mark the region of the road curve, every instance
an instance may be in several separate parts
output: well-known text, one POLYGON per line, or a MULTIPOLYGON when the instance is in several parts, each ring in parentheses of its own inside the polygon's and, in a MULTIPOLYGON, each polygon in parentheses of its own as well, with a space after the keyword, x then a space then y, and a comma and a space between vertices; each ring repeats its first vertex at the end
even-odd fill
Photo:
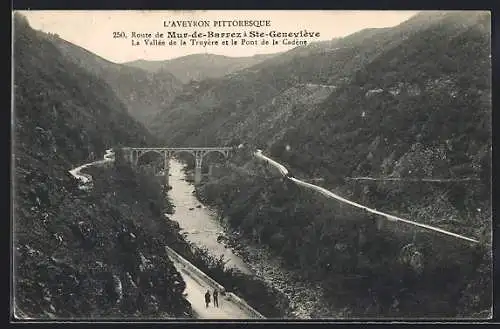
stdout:
POLYGON ((285 167, 279 163, 263 155, 261 150, 259 148, 254 154, 255 156, 260 158, 266 161, 276 167, 284 177, 289 175, 289 172, 286 167, 285 167))
MULTIPOLYGON (((165 247, 168 257, 173 261, 174 265, 181 274, 186 283, 186 288, 184 292, 186 298, 191 304, 197 318, 208 319, 261 319, 266 318, 250 306, 242 299, 230 292, 225 292, 225 289, 207 275, 183 258, 169 247, 165 247), (219 298, 219 307, 214 307, 213 303, 207 308, 204 303, 204 295, 207 289, 213 290, 214 288, 222 293, 219 298)), ((100 166, 112 163, 115 159, 115 155, 111 148, 105 151, 103 159, 84 164, 69 171, 71 175, 80 181, 80 189, 91 189, 92 179, 91 175, 81 173, 82 169, 92 166, 100 166)))
POLYGON ((91 166, 100 166, 114 162, 115 155, 112 149, 106 150, 102 160, 99 160, 84 164, 69 171, 70 174, 77 179, 80 183, 80 189, 88 189, 92 182, 92 178, 90 175, 81 173, 81 170, 91 166))
POLYGON ((296 178, 289 176, 289 172, 284 166, 273 160, 263 155, 261 150, 258 150, 253 154, 257 157, 266 161, 276 167, 280 172, 285 177, 296 184, 316 191, 326 196, 327 197, 336 199, 340 201, 374 214, 379 215, 390 221, 400 221, 412 225, 437 232, 474 243, 479 243, 479 241, 475 239, 467 237, 432 226, 412 221, 379 211, 346 199, 326 189, 316 185, 302 181, 296 178))

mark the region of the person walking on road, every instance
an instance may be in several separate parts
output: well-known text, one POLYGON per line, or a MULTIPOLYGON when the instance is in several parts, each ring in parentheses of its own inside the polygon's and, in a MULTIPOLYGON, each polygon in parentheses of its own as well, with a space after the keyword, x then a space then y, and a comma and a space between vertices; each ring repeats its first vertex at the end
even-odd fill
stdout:
POLYGON ((219 307, 218 300, 218 291, 216 290, 214 290, 213 295, 214 305, 215 307, 219 307))
POLYGON ((210 293, 208 289, 205 295, 205 298, 206 308, 208 308, 210 301, 211 297, 210 299, 210 293))

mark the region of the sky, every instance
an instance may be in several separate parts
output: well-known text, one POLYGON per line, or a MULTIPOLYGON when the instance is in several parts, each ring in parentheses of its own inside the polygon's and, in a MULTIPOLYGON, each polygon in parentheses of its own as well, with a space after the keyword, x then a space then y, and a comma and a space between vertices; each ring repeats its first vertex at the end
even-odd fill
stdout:
POLYGON ((170 11, 44 11, 20 11, 28 20, 32 28, 46 32, 57 33, 61 38, 78 45, 112 62, 121 63, 140 59, 151 60, 165 60, 197 53, 210 53, 234 57, 247 56, 285 51, 297 46, 289 41, 316 41, 327 40, 348 35, 365 28, 378 28, 395 26, 416 14, 416 11, 359 11, 329 10, 285 11, 281 10, 237 11, 222 10, 170 11), (196 39, 201 42, 218 40, 218 45, 192 45, 190 39, 193 32, 206 34, 210 32, 218 33, 242 33, 240 36, 215 38, 203 37, 196 39), (252 31, 263 33, 275 32, 297 33, 305 30, 309 33, 320 33, 312 37, 307 36, 273 37, 278 44, 272 45, 272 36, 249 38, 248 34, 252 31), (265 26, 224 27, 214 26, 216 21, 258 21, 265 26), (187 27, 177 26, 179 21, 205 21, 209 26, 187 27), (188 33, 188 37, 184 38, 186 45, 181 45, 181 38, 166 38, 168 32, 188 33), (152 37, 132 38, 132 33, 152 33, 152 37), (146 45, 144 39, 155 39, 166 44, 146 45), (231 39, 236 41, 237 45, 223 45, 222 40, 231 39), (241 45, 241 39, 258 43, 241 45), (153 38, 156 32, 164 34, 162 38, 153 38), (121 33, 114 36, 114 32, 124 32, 127 38, 123 38, 121 33), (263 39, 269 41, 268 45, 259 44, 263 39), (176 45, 168 45, 171 40, 176 40, 176 45), (242 36, 247 31, 247 37, 242 36))

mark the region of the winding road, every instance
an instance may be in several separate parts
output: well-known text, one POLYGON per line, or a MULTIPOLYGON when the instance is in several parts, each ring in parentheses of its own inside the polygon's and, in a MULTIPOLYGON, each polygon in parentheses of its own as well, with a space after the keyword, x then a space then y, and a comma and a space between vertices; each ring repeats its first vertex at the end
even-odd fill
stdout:
MULTIPOLYGON (((201 319, 254 319, 265 318, 252 308, 244 301, 236 296, 232 293, 227 293, 224 288, 200 270, 183 258, 170 248, 166 247, 167 254, 174 264, 186 283, 186 288, 184 293, 185 297, 191 304, 196 316, 201 319), (204 302, 204 295, 207 290, 213 291, 215 288, 222 293, 219 298, 219 307, 214 307, 212 303, 207 309, 204 302)), ((376 210, 344 198, 326 189, 316 185, 302 181, 292 176, 287 168, 276 161, 262 154, 262 150, 257 150, 253 155, 276 167, 281 175, 298 185, 315 191, 329 198, 332 198, 368 212, 381 216, 390 221, 398 221, 451 236, 471 242, 478 243, 478 240, 467 237, 432 226, 415 222, 376 210)), ((80 188, 85 189, 92 188, 92 178, 90 175, 81 173, 82 169, 92 166, 103 166, 114 162, 114 152, 110 149, 106 151, 103 159, 82 165, 69 171, 71 175, 81 182, 80 188)))
POLYGON ((81 169, 82 170, 91 166, 101 166, 113 163, 115 157, 114 153, 111 149, 106 150, 102 160, 99 160, 92 162, 84 164, 69 171, 70 174, 77 179, 80 183, 80 189, 86 189, 90 188, 92 183, 92 179, 91 175, 81 173, 81 169))
POLYGON ((326 189, 316 185, 302 181, 296 178, 292 177, 286 167, 268 157, 264 156, 261 150, 257 150, 254 154, 256 157, 266 161, 277 168, 282 175, 296 184, 318 192, 327 197, 335 199, 368 212, 379 215, 392 222, 398 221, 415 226, 419 227, 464 240, 475 243, 479 243, 479 241, 475 239, 467 237, 432 226, 412 221, 386 213, 377 210, 346 199, 326 189))
MULTIPOLYGON (((168 256, 172 261, 186 283, 186 287, 184 291, 184 296, 190 303, 197 318, 204 319, 263 319, 264 317, 250 306, 242 299, 230 292, 225 292, 225 288, 220 285, 207 275, 183 258, 170 248, 165 247, 168 256), (219 307, 214 307, 212 302, 207 309, 204 300, 204 295, 208 288, 212 292, 216 288, 219 292, 223 292, 219 297, 219 307)), ((92 177, 80 171, 91 166, 104 166, 113 163, 115 159, 114 152, 108 148, 102 160, 91 162, 80 166, 69 171, 69 173, 79 181, 81 189, 92 189, 92 177)))

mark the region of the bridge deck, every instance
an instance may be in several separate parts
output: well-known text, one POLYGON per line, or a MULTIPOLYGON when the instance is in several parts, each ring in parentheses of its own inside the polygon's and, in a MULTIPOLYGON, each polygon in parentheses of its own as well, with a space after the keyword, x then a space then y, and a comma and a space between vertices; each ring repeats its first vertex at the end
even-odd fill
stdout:
POLYGON ((173 151, 180 150, 231 150, 234 148, 232 147, 123 147, 123 149, 140 150, 175 150, 173 151))

